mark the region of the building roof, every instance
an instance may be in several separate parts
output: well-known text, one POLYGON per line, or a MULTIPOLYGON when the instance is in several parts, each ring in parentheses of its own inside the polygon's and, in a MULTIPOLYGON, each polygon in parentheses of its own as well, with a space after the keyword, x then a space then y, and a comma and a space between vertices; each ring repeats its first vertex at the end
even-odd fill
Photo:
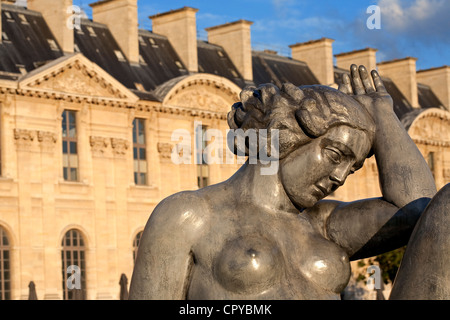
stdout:
POLYGON ((226 52, 223 47, 198 40, 197 42, 198 58, 198 64, 199 72, 204 73, 208 73, 217 75, 221 76, 230 80, 240 87, 243 88, 246 84, 242 76, 233 63, 226 52))
POLYGON ((19 74, 29 72, 46 63, 64 55, 61 48, 57 42, 41 14, 18 6, 2 3, 2 24, 3 40, 0 44, 0 71, 3 72, 3 78, 15 78, 10 74, 19 74))
POLYGON ((318 84, 319 82, 307 65, 306 63, 272 53, 257 51, 252 51, 253 77, 253 82, 257 85, 268 83, 272 83, 280 87, 284 82, 289 82, 297 86, 318 84))
POLYGON ((425 109, 430 108, 439 108, 445 110, 445 108, 442 103, 437 97, 428 85, 418 83, 418 98, 420 107, 425 109))
MULTIPOLYGON (((160 100, 160 94, 153 92, 156 88, 172 79, 185 76, 190 74, 166 37, 146 30, 139 30, 139 42, 140 60, 139 64, 130 64, 106 25, 83 19, 81 25, 81 31, 76 32, 75 40, 78 48, 84 55, 110 73, 130 89, 143 92, 136 94, 144 99, 160 100)), ((212 73, 227 78, 241 87, 245 86, 245 82, 223 48, 203 41, 198 41, 199 72, 212 73)))
MULTIPOLYGON (((75 52, 80 52, 87 58, 99 66, 141 99, 146 100, 162 101, 164 92, 179 80, 191 75, 172 46, 167 37, 145 30, 139 30, 139 45, 140 59, 139 63, 130 63, 107 26, 87 19, 81 19, 81 30, 74 29, 75 52)), ((0 45, 0 79, 15 80, 39 67, 64 56, 64 53, 54 37, 41 13, 18 6, 2 3, 2 19, 3 41, 0 45)), ((226 78, 242 88, 247 85, 259 85, 265 83, 272 83, 280 87, 285 82, 289 82, 297 86, 318 84, 319 82, 305 62, 278 55, 274 52, 252 51, 253 82, 245 81, 223 47, 203 41, 197 41, 199 73, 208 73, 226 78)), ((390 78, 383 78, 386 87, 394 101, 394 110, 400 119, 414 110, 390 78)), ((419 102, 421 108, 443 108, 441 103, 429 86, 418 84, 419 102)), ((343 73, 348 71, 335 67, 335 79, 338 84, 343 73)), ((290 46, 307 45, 322 41, 334 41, 323 37, 322 39, 311 41, 290 46)), ((101 0, 92 5, 105 3, 110 0, 101 0)), ((179 10, 198 10, 193 8, 185 7, 179 10)), ((240 23, 251 23, 240 19, 240 23)), ((401 60, 415 58, 408 57, 401 60)), ((157 14, 158 17, 165 14, 157 14)))
POLYGON ((143 82, 144 88, 148 91, 154 90, 159 85, 173 78, 189 74, 188 70, 178 55, 173 48, 166 36, 158 35, 146 30, 139 30, 139 49, 142 60, 138 68, 136 65, 136 72, 138 72, 143 82))

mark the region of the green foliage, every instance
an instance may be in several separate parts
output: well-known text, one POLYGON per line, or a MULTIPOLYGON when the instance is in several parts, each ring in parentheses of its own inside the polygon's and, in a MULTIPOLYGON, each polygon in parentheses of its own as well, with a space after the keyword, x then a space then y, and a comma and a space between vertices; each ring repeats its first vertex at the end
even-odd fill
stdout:
POLYGON ((367 278, 362 274, 358 274, 358 277, 356 279, 357 282, 363 281, 367 278))
POLYGON ((403 247, 377 256, 376 256, 375 260, 379 263, 380 268, 382 272, 382 276, 384 283, 388 283, 389 281, 393 283, 405 251, 406 247, 403 247))

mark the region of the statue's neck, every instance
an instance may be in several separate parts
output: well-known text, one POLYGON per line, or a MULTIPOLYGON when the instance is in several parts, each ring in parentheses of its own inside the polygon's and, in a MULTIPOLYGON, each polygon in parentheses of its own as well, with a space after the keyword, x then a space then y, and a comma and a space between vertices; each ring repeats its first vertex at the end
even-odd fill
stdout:
POLYGON ((263 165, 258 160, 258 164, 251 164, 247 161, 236 173, 231 179, 238 197, 243 197, 247 200, 256 205, 268 209, 266 210, 282 211, 292 213, 299 213, 299 209, 294 206, 294 205, 287 195, 281 182, 279 168, 273 164, 263 165))

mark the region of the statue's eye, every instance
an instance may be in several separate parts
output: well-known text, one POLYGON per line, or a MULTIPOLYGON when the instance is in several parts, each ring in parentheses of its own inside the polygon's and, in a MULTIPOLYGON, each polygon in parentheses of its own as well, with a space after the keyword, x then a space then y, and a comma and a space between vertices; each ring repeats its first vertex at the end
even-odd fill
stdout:
POLYGON ((333 162, 337 164, 338 164, 341 162, 342 156, 341 152, 335 148, 327 147, 323 149, 325 150, 324 151, 325 155, 333 162))

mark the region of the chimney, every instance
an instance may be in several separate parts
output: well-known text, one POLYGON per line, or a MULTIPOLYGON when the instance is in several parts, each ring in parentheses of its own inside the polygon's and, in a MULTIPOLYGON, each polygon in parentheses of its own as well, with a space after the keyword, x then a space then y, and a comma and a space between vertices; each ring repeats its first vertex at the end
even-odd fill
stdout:
POLYGON ((221 46, 224 48, 231 60, 245 80, 253 81, 252 56, 250 26, 254 23, 246 20, 240 20, 238 21, 224 24, 204 29, 208 32, 208 42, 221 46))
POLYGON ((74 13, 70 9, 73 5, 72 0, 27 0, 27 8, 41 13, 54 36, 64 52, 69 53, 74 53, 74 30, 67 27, 67 20, 68 22, 74 13))
POLYGON ((196 21, 196 13, 198 9, 186 7, 148 17, 152 20, 152 32, 158 34, 166 36, 173 47, 188 70, 192 72, 198 72, 197 36, 196 21))
POLYGON ((441 66, 443 67, 434 68, 423 70, 418 71, 416 75, 418 82, 430 86, 432 90, 443 104, 448 111, 450 111, 450 66, 441 66))
POLYGON ((139 51, 138 28, 138 17, 137 0, 101 0, 91 4, 93 20, 100 23, 107 25, 117 42, 128 59, 132 63, 139 63, 139 51))
POLYGON ((292 52, 292 59, 298 60, 306 62, 309 67, 321 84, 326 85, 332 85, 335 83, 334 76, 334 68, 332 47, 333 39, 325 38, 321 38, 321 39, 290 45, 292 52))
POLYGON ((349 52, 337 54, 335 55, 336 59, 336 63, 337 67, 347 70, 349 70, 352 64, 360 65, 364 65, 369 71, 377 69, 376 60, 376 54, 377 50, 372 48, 364 48, 366 49, 357 50, 349 52))
POLYGON ((416 76, 416 63, 417 59, 412 57, 407 57, 405 58, 382 62, 378 64, 378 71, 381 76, 389 77, 396 85, 401 92, 406 98, 413 108, 420 108, 418 100, 418 92, 416 76))

